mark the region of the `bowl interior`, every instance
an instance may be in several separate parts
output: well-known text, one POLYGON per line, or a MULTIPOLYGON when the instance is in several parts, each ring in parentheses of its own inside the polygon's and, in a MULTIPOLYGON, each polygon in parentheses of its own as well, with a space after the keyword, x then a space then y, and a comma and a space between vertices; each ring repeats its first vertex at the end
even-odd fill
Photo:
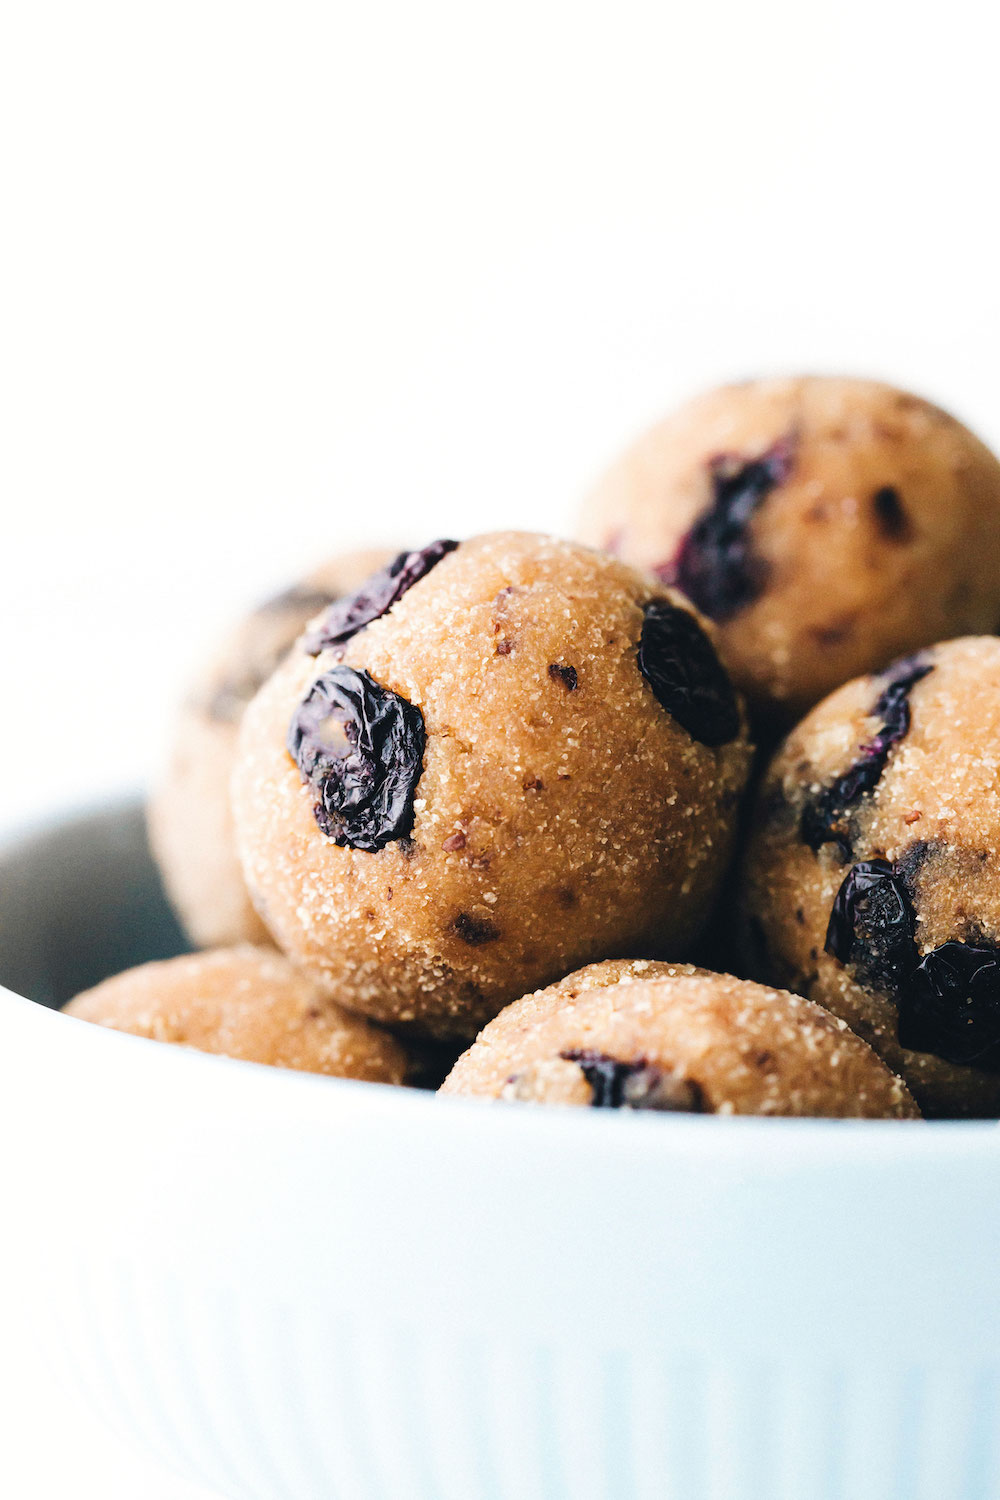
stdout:
POLYGON ((54 1009, 82 990, 131 965, 188 951, 188 944, 168 904, 148 846, 142 802, 134 799, 81 815, 7 844, 0 853, 0 985, 54 1009))

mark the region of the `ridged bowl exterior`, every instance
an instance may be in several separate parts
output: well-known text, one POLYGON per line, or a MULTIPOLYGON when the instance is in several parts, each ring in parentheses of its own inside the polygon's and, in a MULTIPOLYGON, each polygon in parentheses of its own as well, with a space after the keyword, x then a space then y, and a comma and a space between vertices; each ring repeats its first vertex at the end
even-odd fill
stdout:
POLYGON ((764 1121, 515 1108, 283 1073, 109 1033, 0 991, 0 1195, 8 1228, 2 1297, 17 1298, 58 1370, 116 1426, 176 1470, 234 1500, 996 1500, 1000 1493, 1000 1133, 996 1126, 764 1121))
POLYGON ((39 1335, 106 1415, 172 1466, 235 1500, 783 1500, 983 1500, 1000 1494, 1000 1136, 992 1125, 924 1126, 633 1118, 496 1106, 280 1074, 106 1033, 4 995, 0 1092, 16 1149, 4 1164, 5 1201, 24 1231, 16 1294, 36 1307, 39 1335))

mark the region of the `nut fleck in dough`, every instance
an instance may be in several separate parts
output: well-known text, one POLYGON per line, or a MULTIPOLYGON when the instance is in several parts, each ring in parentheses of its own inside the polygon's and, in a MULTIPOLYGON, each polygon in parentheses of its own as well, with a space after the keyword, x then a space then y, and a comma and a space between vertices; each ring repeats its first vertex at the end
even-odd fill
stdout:
POLYGON ((793 731, 771 765, 761 791, 745 871, 747 962, 756 974, 799 990, 841 1016, 903 1075, 926 1114, 997 1116, 1000 1107, 1000 639, 967 638, 945 643, 896 664, 880 677, 855 679, 824 701, 793 731))
POLYGON ((848 1026, 805 998, 731 977, 683 967, 650 964, 647 970, 598 964, 512 1004, 490 1023, 458 1061, 440 1091, 530 1102, 629 1108, 671 1112, 917 1119, 919 1114, 905 1086, 848 1026))
POLYGON ((334 598, 353 592, 367 575, 383 565, 391 554, 366 550, 331 559, 294 586, 256 609, 233 631, 192 686, 176 718, 169 764, 149 808, 150 840, 171 901, 191 941, 203 948, 241 942, 267 942, 271 939, 247 895, 236 853, 229 798, 229 786, 239 724, 245 707, 314 615, 334 598))
POLYGON ((150 963, 124 972, 75 997, 65 1008, 68 1014, 123 1032, 268 1065, 369 1081, 402 1084, 407 1071, 407 1056, 398 1041, 324 997, 319 987, 272 949, 245 945, 150 963))
POLYGON ((344 640, 338 609, 327 650, 321 623, 264 687, 245 715, 233 785, 236 826, 247 882, 279 945, 354 1009, 440 1037, 467 1038, 516 995, 592 958, 630 951, 681 952, 699 931, 726 866, 750 756, 740 706, 688 603, 621 563, 570 542, 505 532, 436 551, 434 566, 378 617, 344 640))
POLYGON ((1000 465, 983 444, 951 416, 915 396, 871 381, 815 377, 756 381, 719 388, 686 405, 643 436, 608 473, 585 507, 579 535, 684 590, 717 625, 720 652, 758 720, 789 726, 827 693, 857 674, 881 669, 899 655, 950 637, 994 630, 1000 621, 1000 465))

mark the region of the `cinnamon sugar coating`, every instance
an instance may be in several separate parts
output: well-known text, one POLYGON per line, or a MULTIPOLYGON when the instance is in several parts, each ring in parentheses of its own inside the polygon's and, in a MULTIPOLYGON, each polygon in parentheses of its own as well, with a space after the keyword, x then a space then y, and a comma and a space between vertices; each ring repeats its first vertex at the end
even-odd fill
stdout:
POLYGON ((845 1024, 811 1002, 788 992, 683 966, 610 971, 600 963, 510 1005, 488 1025, 454 1067, 440 1092, 546 1103, 582 1105, 610 1102, 594 1095, 613 1066, 620 1070, 618 1106, 669 1112, 916 1119, 919 1113, 905 1086, 845 1024))
POLYGON ((401 1085, 407 1072, 407 1057, 401 1045, 393 1038, 326 998, 319 987, 272 949, 244 945, 149 963, 116 975, 67 1003, 66 1013, 116 1030, 272 1066, 369 1081, 401 1085))
POLYGON ((899 656, 948 637, 994 630, 1000 621, 1000 462, 955 418, 919 398, 875 381, 823 377, 749 381, 712 390, 669 415, 625 452, 589 497, 580 521, 580 537, 683 588, 717 622, 720 651, 758 720, 787 728, 829 691, 859 674, 880 669, 899 656))
POLYGON ((848 776, 878 738, 879 716, 873 712, 887 677, 856 679, 823 701, 790 735, 776 756, 761 787, 744 875, 744 943, 748 966, 761 977, 791 986, 839 1014, 903 1075, 926 1113, 938 1115, 1000 1115, 1000 1047, 990 1037, 1000 1034, 1000 990, 989 962, 1000 940, 1000 639, 973 637, 947 642, 919 654, 930 670, 909 688, 907 731, 891 746, 875 785, 858 797, 840 818, 838 839, 812 847, 802 833, 827 788, 848 776), (956 958, 976 959, 977 982, 965 992, 956 958))
POLYGON ((465 542, 344 645, 314 657, 298 648, 259 693, 244 718, 233 784, 233 804, 244 872, 258 907, 278 944, 352 1009, 440 1037, 468 1038, 512 998, 593 958, 624 952, 682 953, 701 927, 729 858, 738 803, 748 772, 749 749, 740 711, 727 743, 702 744, 667 711, 638 667, 645 608, 656 600, 689 612, 687 602, 621 563, 567 541, 501 532, 465 542), (317 807, 329 761, 314 744, 300 764, 319 769, 311 784, 289 756, 286 741, 293 716, 323 673, 399 699, 420 711, 425 742, 408 833, 373 851, 351 847, 349 826, 331 820, 329 795, 317 821, 317 807))
POLYGON ((175 717, 168 763, 149 805, 150 840, 170 899, 191 941, 200 947, 271 940, 249 899, 236 854, 229 798, 229 787, 239 725, 246 706, 324 602, 353 591, 363 579, 386 561, 391 554, 370 550, 333 557, 284 592, 253 611, 233 629, 195 679, 175 717))

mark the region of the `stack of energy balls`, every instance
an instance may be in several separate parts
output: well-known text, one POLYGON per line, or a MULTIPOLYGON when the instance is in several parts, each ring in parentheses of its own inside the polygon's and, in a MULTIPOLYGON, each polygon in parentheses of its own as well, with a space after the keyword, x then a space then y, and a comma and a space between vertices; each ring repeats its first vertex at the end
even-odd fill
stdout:
POLYGON ((127 1031, 280 1066, 396 1084, 426 1082, 436 1057, 447 1092, 502 1100, 665 1112, 876 1117, 1000 1116, 1000 639, 1000 463, 962 424, 919 398, 870 381, 806 377, 721 387, 667 418, 623 456, 586 502, 576 542, 508 531, 398 554, 336 559, 244 622, 195 686, 178 722, 171 767, 151 807, 151 832, 165 883, 198 953, 120 974, 70 1003, 70 1013, 127 1031))

